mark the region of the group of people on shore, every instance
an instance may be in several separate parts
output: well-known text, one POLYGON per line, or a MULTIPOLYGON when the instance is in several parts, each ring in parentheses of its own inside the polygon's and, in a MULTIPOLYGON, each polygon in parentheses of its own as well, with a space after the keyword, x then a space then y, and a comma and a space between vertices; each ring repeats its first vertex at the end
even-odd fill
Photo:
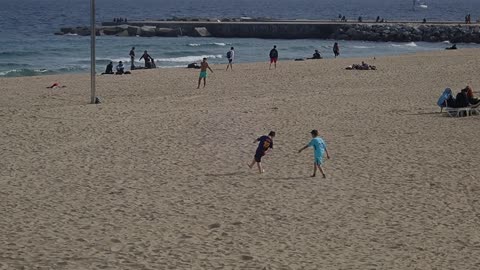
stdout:
MULTIPOLYGON (((325 171, 322 166, 324 163, 324 155, 327 159, 331 159, 325 142, 319 135, 318 130, 312 130, 310 134, 312 138, 310 142, 299 150, 298 153, 300 153, 306 149, 311 147, 314 151, 314 166, 313 173, 310 177, 316 177, 317 169, 321 173, 323 178, 327 178, 326 177, 325 171)), ((257 163, 257 167, 260 174, 265 172, 262 165, 262 159, 270 149, 273 149, 273 140, 276 135, 276 132, 272 131, 267 135, 261 136, 254 141, 254 143, 258 143, 258 145, 252 161, 248 166, 251 170, 257 163)))
POLYGON ((113 21, 115 23, 127 23, 128 21, 128 19, 126 18, 114 18, 113 21))
POLYGON ((471 24, 471 14, 467 14, 465 17, 465 24, 471 24))
POLYGON ((480 105, 480 99, 474 96, 473 90, 471 86, 467 86, 454 96, 453 91, 449 88, 445 89, 436 104, 442 108, 446 107, 453 108, 463 108, 471 106, 476 106, 480 105))

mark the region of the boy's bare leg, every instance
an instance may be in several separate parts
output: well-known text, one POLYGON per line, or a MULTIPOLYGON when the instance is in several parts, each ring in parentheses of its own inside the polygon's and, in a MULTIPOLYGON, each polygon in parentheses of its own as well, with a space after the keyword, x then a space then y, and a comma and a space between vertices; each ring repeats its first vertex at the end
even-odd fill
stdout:
POLYGON ((326 176, 322 167, 320 164, 317 164, 318 168, 319 169, 321 173, 323 178, 326 178, 326 176))
POLYGON ((310 177, 316 177, 317 165, 314 161, 314 172, 312 176, 310 177))
POLYGON ((203 86, 205 89, 206 85, 206 78, 202 79, 204 80, 204 86, 203 86))
POLYGON ((259 171, 260 174, 264 173, 264 171, 262 167, 261 162, 257 162, 257 164, 259 171))
POLYGON ((197 90, 198 88, 199 90, 201 82, 202 78, 199 78, 197 90))
POLYGON ((255 159, 253 159, 253 161, 248 165, 251 170, 256 162, 255 159))

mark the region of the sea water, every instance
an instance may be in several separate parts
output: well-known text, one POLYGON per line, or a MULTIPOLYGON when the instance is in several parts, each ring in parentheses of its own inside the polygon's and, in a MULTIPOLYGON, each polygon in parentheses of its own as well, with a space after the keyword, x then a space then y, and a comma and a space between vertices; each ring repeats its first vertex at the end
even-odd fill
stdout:
MULTIPOLYGON (((354 20, 360 15, 365 19, 373 19, 377 16, 384 17, 390 20, 442 20, 461 21, 466 13, 471 13, 473 19, 480 17, 480 0, 436 0, 426 1, 429 8, 412 11, 412 1, 396 0, 237 0, 139 0, 132 1, 122 0, 111 1, 97 0, 97 21, 111 21, 115 17, 126 17, 130 20, 169 18, 174 16, 183 17, 200 17, 215 18, 249 16, 254 17, 268 17, 284 19, 335 19, 340 13, 354 20)), ((89 0, 0 0, 0 77, 87 72, 90 65, 89 38, 74 35, 54 36, 53 33, 66 26, 89 25, 89 0)), ((101 36, 97 40, 97 60, 98 72, 102 71, 109 61, 124 61, 129 66, 129 51, 131 47, 136 46, 137 61, 143 50, 148 50, 160 68, 183 67, 204 57, 208 57, 212 64, 225 63, 225 56, 230 47, 236 47, 236 62, 259 62, 268 60, 268 53, 273 45, 278 45, 280 60, 310 57, 315 49, 319 49, 323 57, 328 58, 333 57, 332 48, 334 41, 309 39, 297 40, 283 40, 224 38, 193 38, 189 37, 171 38, 151 37, 153 38, 101 36)), ((342 57, 361 57, 366 59, 377 56, 410 53, 443 49, 449 44, 443 43, 426 43, 422 42, 398 43, 347 41, 340 41, 342 57)), ((459 48, 480 47, 475 44, 459 44, 459 48)))

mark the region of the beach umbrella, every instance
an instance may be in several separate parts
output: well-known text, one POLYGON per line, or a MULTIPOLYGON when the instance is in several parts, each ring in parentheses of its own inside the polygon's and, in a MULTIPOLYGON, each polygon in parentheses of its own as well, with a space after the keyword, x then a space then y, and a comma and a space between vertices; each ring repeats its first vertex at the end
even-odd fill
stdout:
POLYGON ((95 104, 96 98, 95 94, 96 88, 96 83, 95 79, 96 73, 96 62, 95 64, 96 58, 95 48, 96 44, 96 36, 95 15, 95 0, 90 0, 91 14, 91 67, 91 104, 95 104))

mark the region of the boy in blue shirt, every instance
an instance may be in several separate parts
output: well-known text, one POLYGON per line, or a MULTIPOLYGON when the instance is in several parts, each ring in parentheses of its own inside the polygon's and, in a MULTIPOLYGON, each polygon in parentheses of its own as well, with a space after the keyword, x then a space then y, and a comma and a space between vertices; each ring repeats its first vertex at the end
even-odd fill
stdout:
POLYGON ((264 173, 264 169, 262 168, 261 161, 262 158, 266 153, 269 149, 273 149, 273 138, 275 137, 275 133, 276 132, 272 131, 267 135, 269 136, 262 136, 255 140, 254 143, 255 143, 259 142, 254 158, 251 164, 249 164, 250 170, 254 165, 256 162, 259 170, 259 174, 264 173))
POLYGON ((314 177, 316 176, 317 168, 319 169, 322 174, 323 178, 327 178, 322 167, 321 166, 323 163, 323 157, 325 152, 326 154, 327 159, 331 159, 330 158, 326 145, 326 144, 323 139, 319 136, 319 134, 317 130, 312 130, 311 133, 313 139, 312 139, 308 145, 299 150, 299 154, 300 153, 304 150, 310 147, 314 147, 314 172, 312 176, 310 177, 314 177))

